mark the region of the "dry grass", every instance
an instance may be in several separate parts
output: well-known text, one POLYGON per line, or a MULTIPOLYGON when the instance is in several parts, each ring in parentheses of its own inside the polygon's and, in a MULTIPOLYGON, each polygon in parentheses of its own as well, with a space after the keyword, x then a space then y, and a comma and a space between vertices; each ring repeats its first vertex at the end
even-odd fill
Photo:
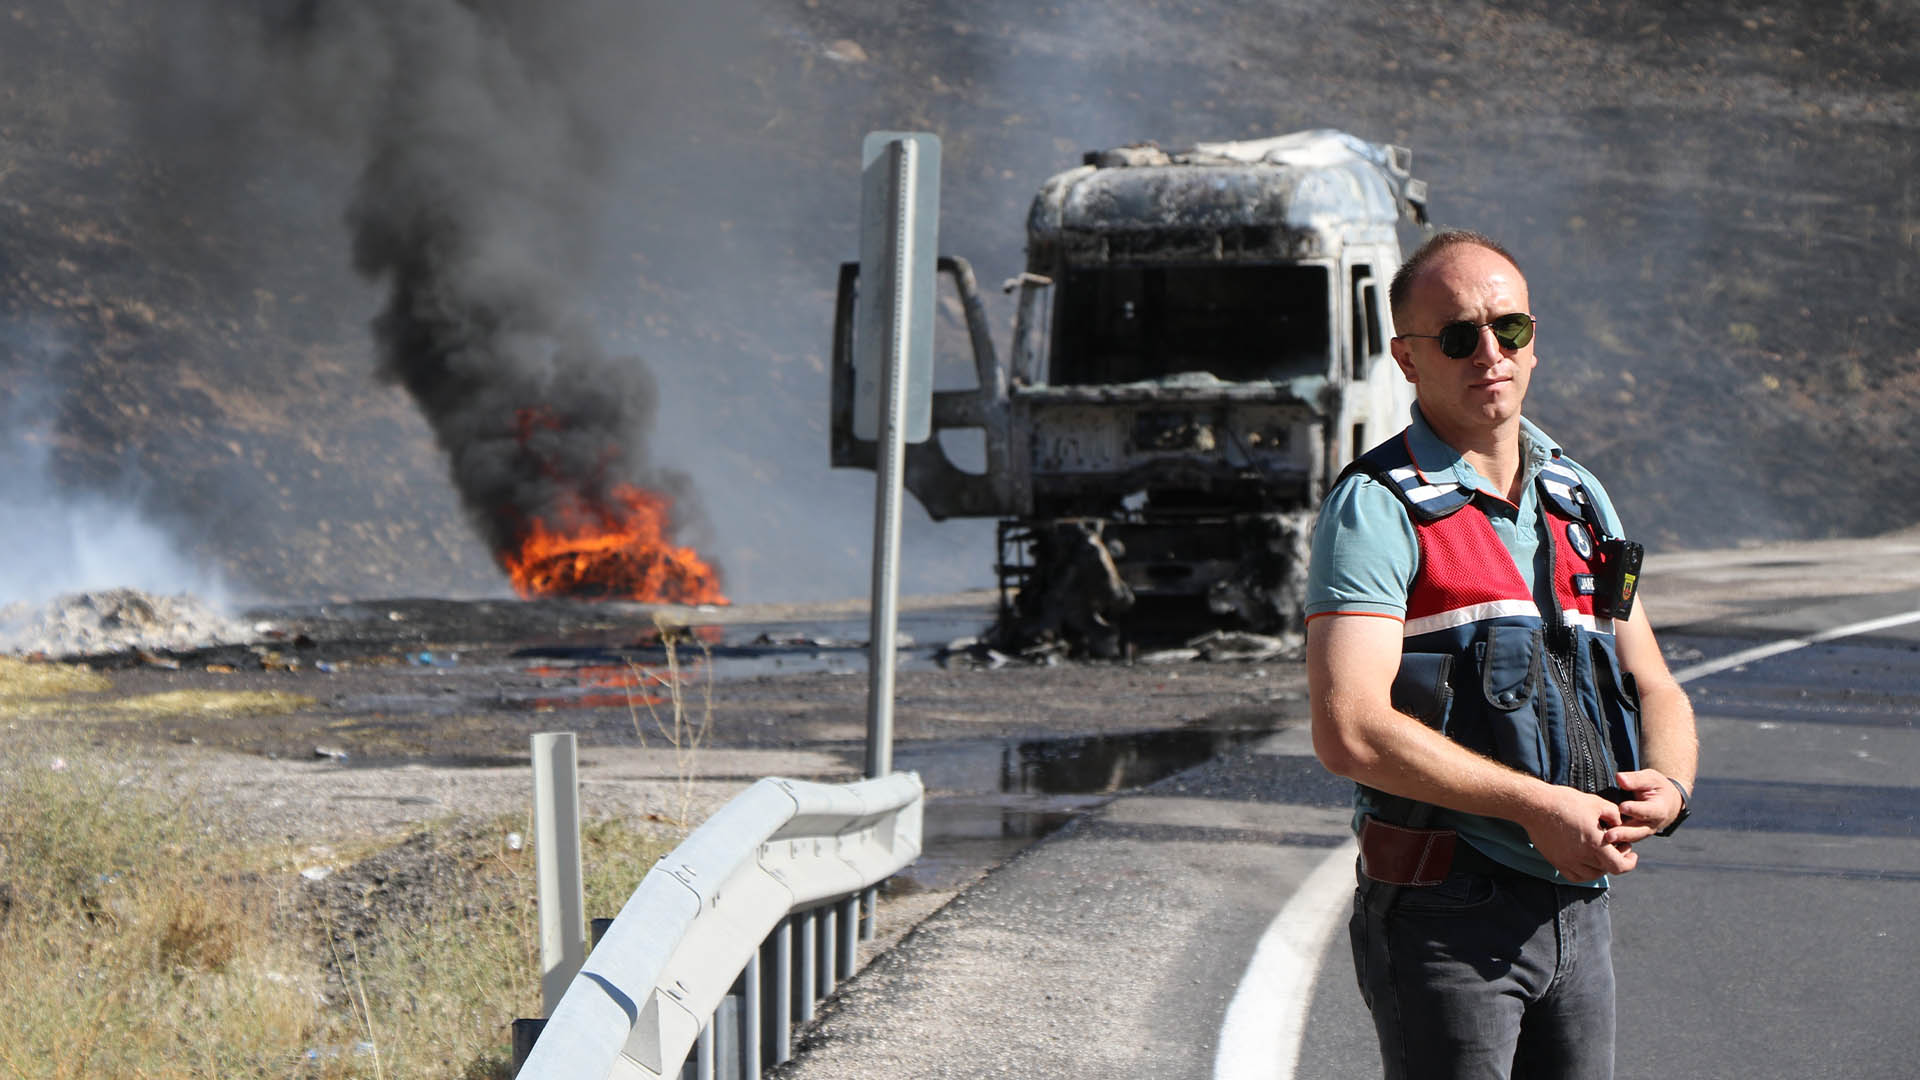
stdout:
MULTIPOLYGON (((27 731, 0 749, 0 1006, 0 1074, 23 1078, 136 1077, 441 1077, 466 1079, 507 1075, 511 1020, 536 1014, 539 998, 533 853, 509 848, 505 834, 521 822, 439 826, 431 842, 386 847, 384 854, 426 852, 433 887, 403 903, 382 906, 386 874, 354 879, 354 866, 338 872, 351 885, 352 929, 293 868, 303 860, 226 841, 187 804, 171 801, 144 786, 122 747, 89 747, 66 732, 27 731)), ((670 842, 641 836, 614 822, 596 822, 584 830, 590 913, 613 913, 670 842)))
POLYGON ((713 669, 710 645, 662 613, 655 613, 654 622, 666 654, 667 668, 665 676, 628 662, 641 693, 636 696, 632 687, 627 690, 627 706, 635 734, 642 747, 648 745, 648 725, 640 720, 640 705, 644 707, 655 735, 667 743, 673 752, 677 778, 677 810, 673 820, 684 830, 692 828, 691 811, 700 750, 710 738, 713 727, 713 669), (685 696, 685 675, 678 651, 683 644, 695 645, 701 650, 704 672, 701 707, 697 714, 691 712, 685 696), (654 696, 646 688, 652 682, 667 691, 667 710, 663 715, 654 696))
POLYGON ((281 715, 313 707, 316 703, 312 697, 279 691, 243 691, 177 690, 106 700, 74 695, 96 695, 112 689, 111 679, 82 665, 24 661, 15 657, 0 657, 0 720, 88 716, 183 717, 200 715, 245 716, 281 715))
POLYGON ((287 1075, 301 1045, 326 1029, 326 1016, 315 1002, 320 970, 302 959, 297 945, 273 937, 274 882, 243 870, 243 853, 225 849, 194 822, 190 807, 172 806, 144 788, 114 754, 27 735, 8 746, 0 776, 0 868, 9 891, 0 936, 0 1009, 14 1019, 0 1035, 0 1064, 17 1077, 287 1075))
POLYGON ((118 700, 102 708, 116 713, 157 716, 189 716, 193 715, 252 716, 281 715, 316 706, 316 701, 311 697, 279 691, 218 691, 185 690, 161 692, 118 700))
MULTIPOLYGON (((534 853, 528 848, 513 852, 503 841, 510 823, 500 822, 480 832, 492 838, 486 846, 451 845, 447 855, 458 864, 459 895, 438 897, 421 911, 395 915, 365 945, 342 933, 326 933, 326 947, 344 1016, 353 1034, 354 1076, 500 1078, 508 1075, 512 1019, 538 1015, 540 997, 534 853)), ((643 836, 615 822, 601 820, 582 825, 588 913, 611 914, 623 904, 647 868, 670 848, 670 842, 643 836)))
POLYGON ((27 661, 16 657, 0 655, 0 706, 55 699, 77 692, 98 692, 110 689, 112 683, 106 677, 84 666, 27 661))

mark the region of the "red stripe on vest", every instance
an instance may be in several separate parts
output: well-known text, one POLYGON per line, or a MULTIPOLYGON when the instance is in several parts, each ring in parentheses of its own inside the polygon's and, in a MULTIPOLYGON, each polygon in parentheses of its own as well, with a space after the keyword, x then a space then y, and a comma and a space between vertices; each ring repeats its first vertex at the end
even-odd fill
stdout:
POLYGON ((1594 550, 1592 529, 1585 522, 1575 522, 1556 513, 1547 512, 1548 528, 1555 546, 1556 592, 1562 611, 1576 611, 1589 616, 1594 615, 1594 597, 1592 591, 1582 594, 1574 587, 1575 576, 1592 574, 1595 570, 1588 558, 1581 555, 1570 540, 1568 531, 1570 524, 1585 533, 1589 552, 1594 550))
POLYGON ((1508 600, 1533 600, 1511 556, 1485 515, 1472 505, 1432 522, 1416 525, 1420 551, 1420 567, 1409 595, 1407 617, 1409 621, 1489 602, 1508 600))
MULTIPOLYGON (((1483 512, 1473 505, 1435 521, 1415 524, 1421 561, 1408 600, 1407 621, 1492 602, 1534 599, 1507 549, 1483 512)), ((1543 500, 1541 507, 1555 552, 1555 592, 1562 610, 1593 614, 1593 597, 1575 589, 1575 576, 1593 573, 1591 563, 1575 549, 1566 532, 1571 519, 1559 515, 1543 500)))

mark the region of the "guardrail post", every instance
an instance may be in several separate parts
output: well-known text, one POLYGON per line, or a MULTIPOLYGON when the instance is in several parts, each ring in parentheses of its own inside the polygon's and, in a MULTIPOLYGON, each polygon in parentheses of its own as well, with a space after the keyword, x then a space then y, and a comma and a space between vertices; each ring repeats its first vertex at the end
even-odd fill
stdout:
POLYGON ((534 787, 536 853, 541 956, 543 1015, 550 1015, 585 961, 587 942, 581 852, 576 739, 572 732, 550 732, 531 735, 534 787))
POLYGON ((710 1017, 709 1022, 702 1027, 697 1037, 694 1074, 694 1080, 715 1080, 715 1025, 710 1017))
POLYGON ((823 999, 831 995, 838 981, 836 964, 838 959, 837 934, 837 906, 829 902, 818 909, 819 944, 818 949, 819 979, 816 998, 823 999))
POLYGON ((770 1048, 771 1065, 779 1065, 792 1058, 791 1045, 793 967, 792 940, 793 917, 789 915, 781 920, 762 951, 763 955, 771 952, 771 978, 766 980, 766 999, 771 1005, 763 1014, 766 1025, 766 1043, 770 1048))
POLYGON ((741 1074, 742 1052, 740 1036, 741 999, 733 992, 723 998, 712 1019, 713 1043, 712 1077, 716 1080, 745 1080, 741 1074))
POLYGON ((860 937, 859 896, 853 895, 840 902, 838 971, 842 980, 851 978, 858 963, 858 942, 860 937))
POLYGON ((799 948, 792 990, 795 1022, 805 1024, 813 1019, 817 982, 816 963, 818 948, 816 910, 810 909, 795 915, 795 935, 799 948))
POLYGON ((877 931, 877 888, 871 887, 861 892, 860 940, 871 941, 875 940, 877 931))
POLYGON ((736 1035, 740 1050, 740 1080, 757 1080, 763 1068, 760 1036, 762 1024, 762 965, 760 951, 756 950, 750 957, 740 979, 737 990, 741 1002, 740 1019, 736 1035))
POLYGON ((516 1018, 512 1025, 512 1068, 515 1073, 519 1072, 532 1050, 547 1022, 545 1018, 516 1018))

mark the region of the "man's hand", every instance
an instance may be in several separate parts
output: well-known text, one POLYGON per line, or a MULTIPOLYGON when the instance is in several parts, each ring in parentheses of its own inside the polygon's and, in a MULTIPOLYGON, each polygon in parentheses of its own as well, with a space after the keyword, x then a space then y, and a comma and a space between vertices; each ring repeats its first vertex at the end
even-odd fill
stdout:
POLYGON ((1644 826, 1649 836, 1665 828, 1680 814, 1683 804, 1679 791, 1666 775, 1654 769, 1617 773, 1616 784, 1631 797, 1620 804, 1619 808, 1624 824, 1631 826, 1644 826))
POLYGON ((1636 868, 1638 858, 1631 845, 1653 832, 1643 826, 1624 823, 1621 807, 1606 799, 1565 786, 1553 785, 1535 811, 1520 822, 1538 851, 1563 875, 1575 883, 1595 880, 1606 874, 1624 874, 1636 868))

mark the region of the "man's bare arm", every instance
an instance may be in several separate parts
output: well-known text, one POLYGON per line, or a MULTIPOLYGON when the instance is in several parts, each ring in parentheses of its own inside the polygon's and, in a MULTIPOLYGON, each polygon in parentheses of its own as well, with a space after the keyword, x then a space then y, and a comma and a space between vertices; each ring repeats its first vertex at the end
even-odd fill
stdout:
POLYGON ((1391 686, 1401 658, 1402 625, 1398 620, 1373 616, 1331 614, 1308 623, 1307 658, 1315 753, 1329 770, 1379 790, 1461 811, 1519 822, 1545 858, 1571 880, 1584 881, 1632 870, 1638 860, 1628 841, 1607 839, 1607 832, 1623 826, 1621 810, 1606 799, 1542 781, 1473 752, 1391 706, 1391 686))
POLYGON ((1623 668, 1633 675, 1639 690, 1641 706, 1642 770, 1620 774, 1615 781, 1633 797, 1620 806, 1627 825, 1616 836, 1627 843, 1640 838, 1629 831, 1644 827, 1648 834, 1664 828, 1678 816, 1684 804, 1669 777, 1692 789, 1698 768, 1698 741, 1690 699, 1668 669, 1650 624, 1644 603, 1637 603, 1630 620, 1615 620, 1616 648, 1623 668))

